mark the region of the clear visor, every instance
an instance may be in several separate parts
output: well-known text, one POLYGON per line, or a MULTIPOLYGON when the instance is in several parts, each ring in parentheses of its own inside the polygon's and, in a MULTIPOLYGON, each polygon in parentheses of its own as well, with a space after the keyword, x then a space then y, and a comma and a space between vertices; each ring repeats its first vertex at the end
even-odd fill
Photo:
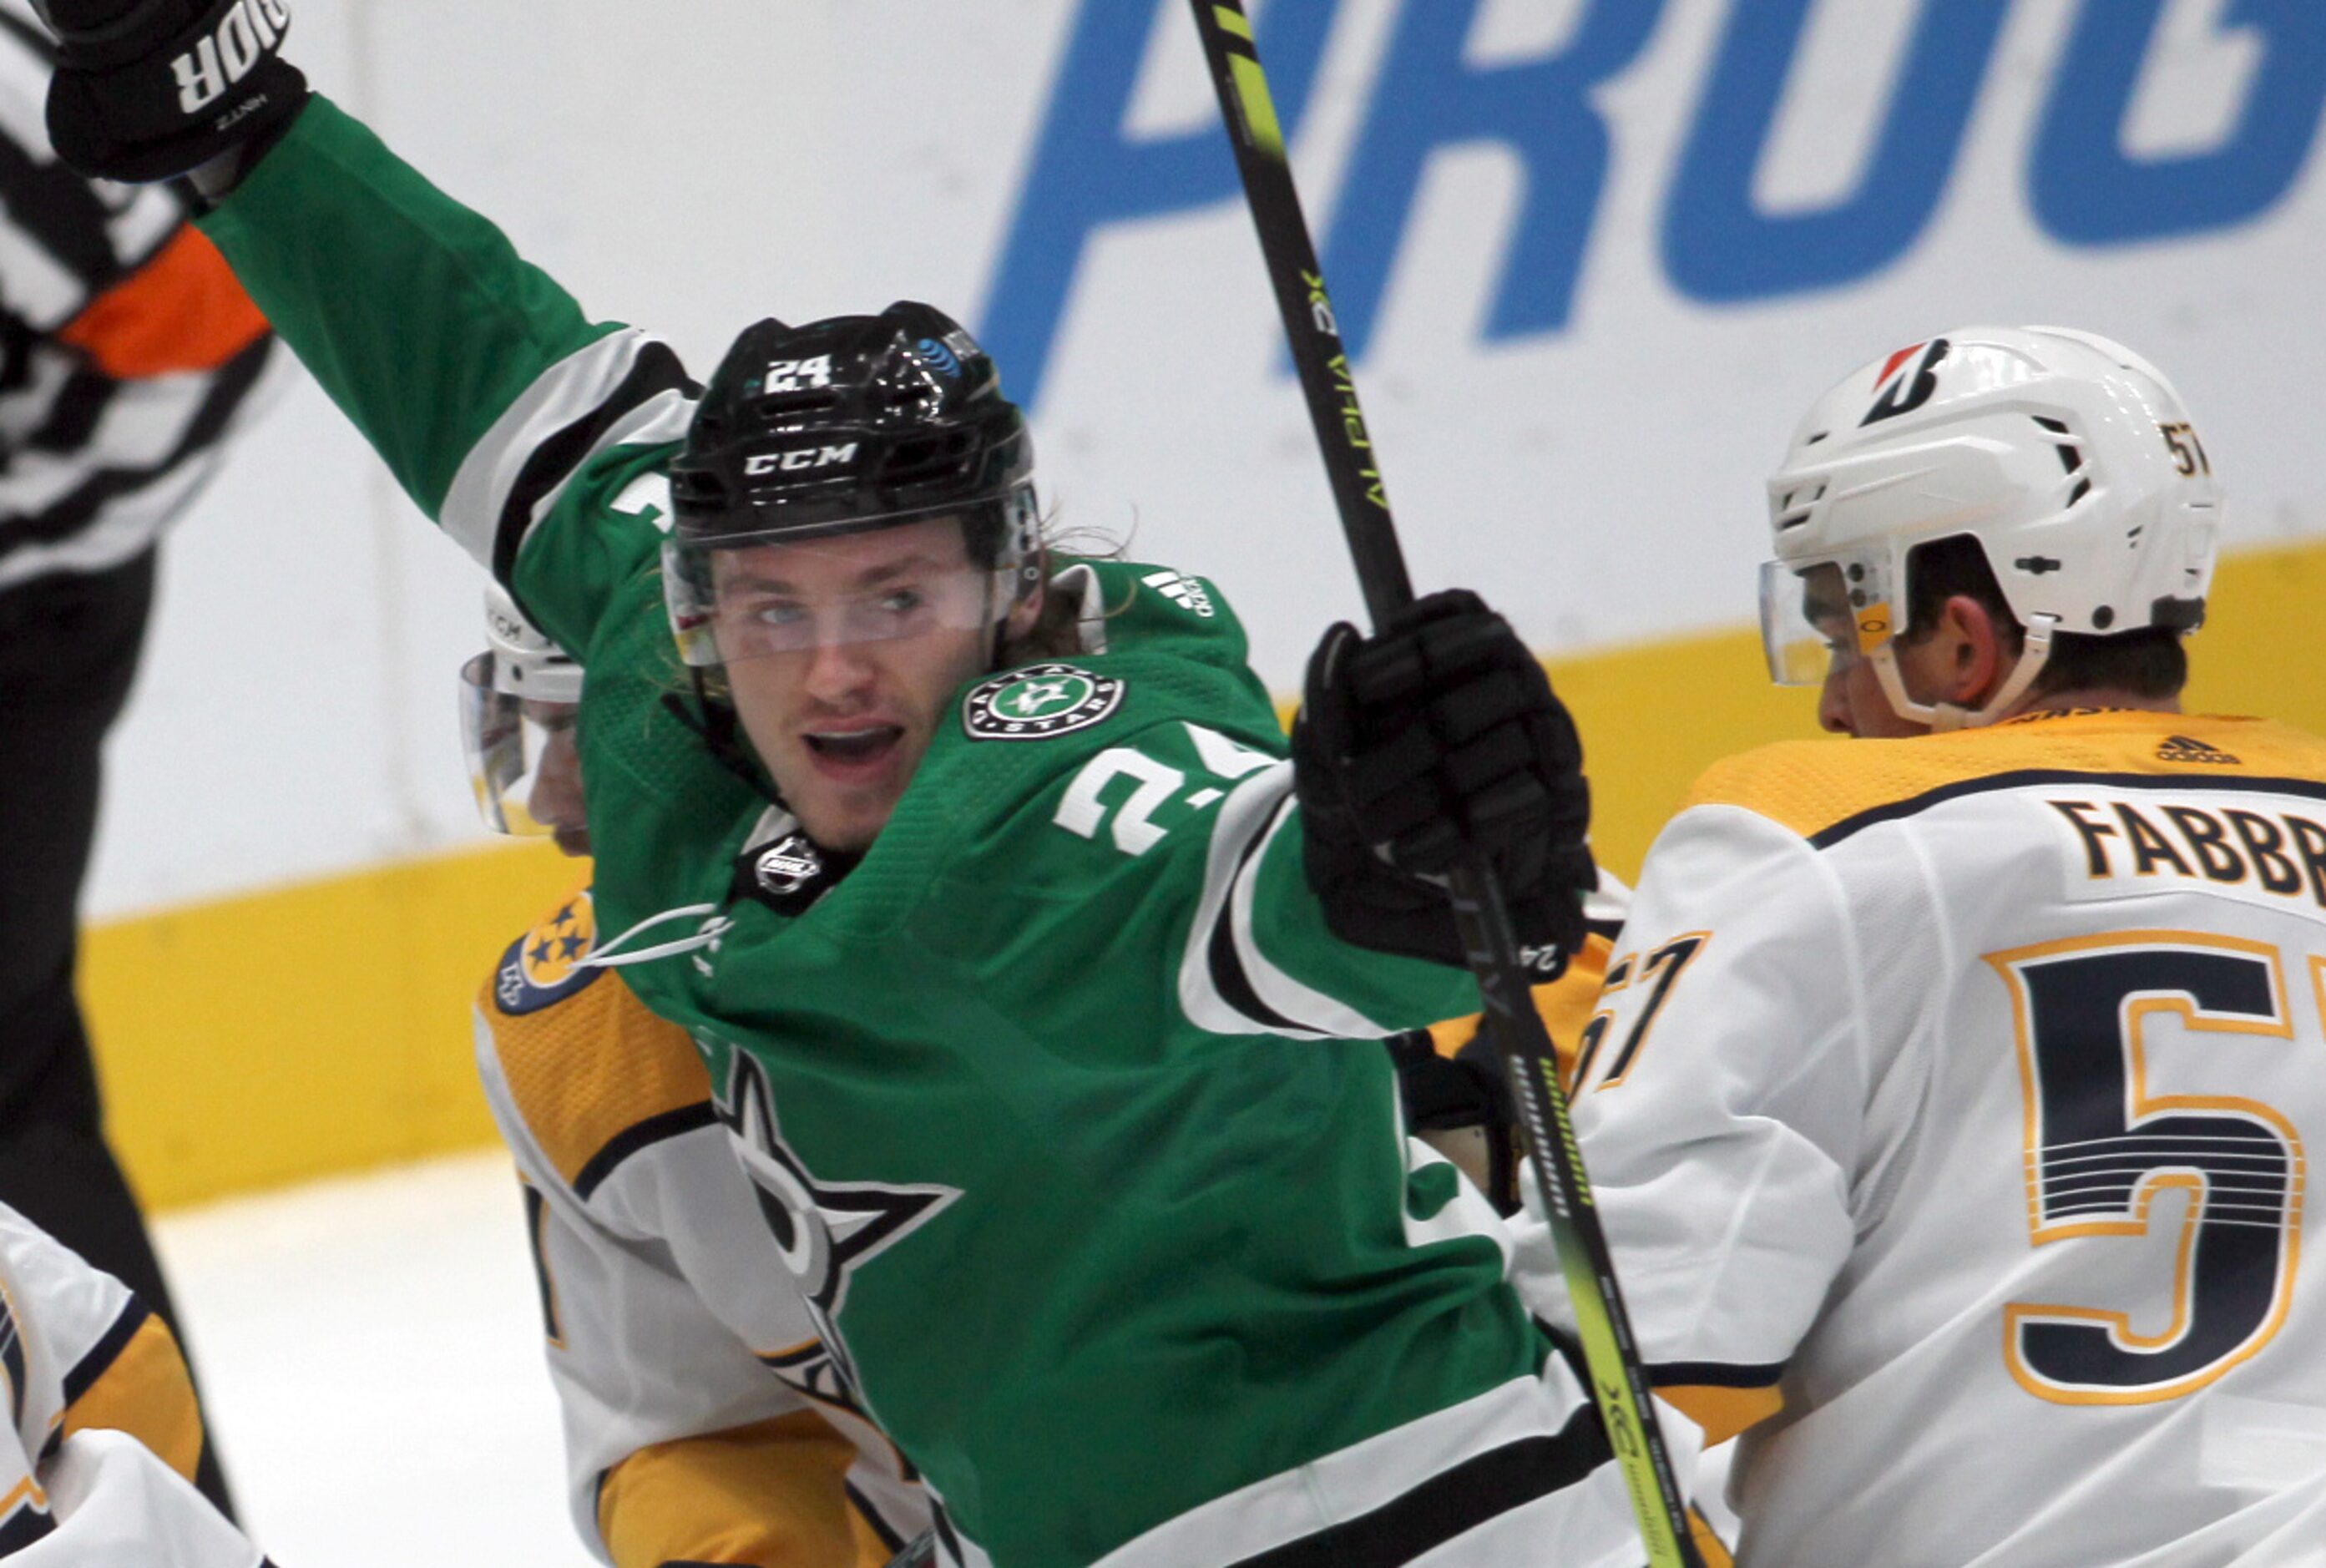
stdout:
POLYGON ((989 567, 969 562, 959 517, 947 513, 836 537, 793 542, 724 537, 714 542, 673 538, 665 545, 665 590, 672 622, 686 663, 707 667, 841 645, 861 644, 983 630, 1003 617, 1025 588, 1017 561, 989 567))
POLYGON ((554 825, 538 820, 531 810, 544 763, 561 737, 571 731, 576 709, 575 705, 525 699, 494 687, 494 655, 482 653, 467 661, 461 671, 461 710, 464 747, 473 792, 482 818, 493 831, 517 835, 544 835, 554 831, 554 825))
POLYGON ((1767 562, 1761 570, 1760 606, 1764 650, 1772 679, 1780 686, 1821 686, 1833 672, 1867 656, 1887 640, 1893 630, 1892 607, 1876 563, 1828 561, 1812 563, 1767 562))

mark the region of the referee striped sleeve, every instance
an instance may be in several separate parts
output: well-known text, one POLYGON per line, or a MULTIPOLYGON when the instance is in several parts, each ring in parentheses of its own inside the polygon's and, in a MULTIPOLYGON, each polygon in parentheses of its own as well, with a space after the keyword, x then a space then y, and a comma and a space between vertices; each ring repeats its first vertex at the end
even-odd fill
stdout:
MULTIPOLYGON (((172 376, 148 382, 117 382, 85 370, 52 370, 53 387, 33 428, 21 437, 0 480, 0 587, 53 570, 95 571, 126 561, 146 547, 214 471, 224 441, 273 362, 273 338, 264 336, 209 376, 172 376)), ((17 402, 17 396, 0 391, 0 422, 17 402)), ((26 396, 38 401, 46 387, 37 379, 26 396)))
POLYGON ((165 185, 130 187, 84 179, 60 163, 46 140, 42 105, 53 64, 52 46, 19 0, 0 0, 0 589, 52 574, 103 572, 142 554, 216 470, 221 443, 265 382, 272 340, 267 324, 209 243, 188 224, 187 197, 165 185))

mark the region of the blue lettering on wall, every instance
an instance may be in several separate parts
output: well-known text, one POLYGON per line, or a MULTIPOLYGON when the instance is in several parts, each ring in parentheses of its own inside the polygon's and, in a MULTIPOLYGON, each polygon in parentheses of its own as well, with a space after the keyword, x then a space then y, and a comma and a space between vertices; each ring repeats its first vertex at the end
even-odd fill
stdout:
POLYGON ((1586 93, 1629 66, 1643 49, 1663 11, 1663 0, 1598 0, 1589 3, 1565 47, 1542 59, 1478 68, 1463 58, 1482 0, 1433 0, 1404 5, 1322 255, 1343 337, 1354 355, 1367 347, 1430 154, 1441 147, 1490 138, 1516 151, 1525 168, 1519 217, 1484 330, 1491 341, 1556 331, 1565 326, 1609 164, 1609 132, 1586 93))
MULTIPOLYGON (((1475 66, 1464 54, 1484 0, 1401 0, 1323 247, 1344 337, 1355 355, 1370 342, 1431 155, 1440 148, 1489 140, 1512 149, 1524 169, 1518 214, 1483 328, 1489 341, 1557 332, 1568 325, 1610 168, 1612 136, 1589 96, 1634 66, 1654 36, 1666 0, 1585 0, 1569 39, 1547 57, 1475 66)), ((1923 235, 1946 193, 2013 0, 1885 0, 1918 12, 1863 174, 1846 195, 1810 211, 1768 212, 1754 203, 1754 182, 1781 112, 1815 0, 1733 0, 1664 201, 1660 238, 1662 264, 1676 288, 1701 302, 1730 303, 1850 285, 1899 260, 1923 235)), ((2248 32, 2260 44, 2257 67, 2218 147, 2145 158, 2123 151, 2124 128, 2167 0, 2086 0, 2061 49, 2026 163, 2029 203, 2043 229, 2061 243, 2104 247, 2207 231, 2253 219, 2286 197, 2310 156, 2326 111, 2326 0, 2224 0, 2223 28, 2248 32)), ((1239 185, 1218 124, 1133 139, 1124 126, 1150 40, 1183 0, 1084 0, 1077 13, 984 313, 982 331, 1013 396, 1029 406, 1037 398, 1078 270, 1093 236, 1105 226, 1238 201, 1239 185)), ((1280 118, 1289 137, 1301 126, 1340 0, 1270 0, 1254 12, 1280 118)))
POLYGON ((2066 51, 2037 135, 2029 172, 2030 202, 2045 230, 2063 243, 2112 245, 2228 226, 2260 214, 2284 195, 2308 156, 2326 100, 2326 6, 2318 0, 2234 0, 2222 19, 2230 29, 2252 29, 2263 45, 2258 68, 2226 139, 2212 150, 2156 158, 2134 158, 2122 150, 2124 126, 2164 7, 2164 0, 2115 0, 2084 6, 2066 51))
POLYGON ((1865 276, 1904 255, 1926 226, 1949 180, 2010 0, 1925 0, 1873 154, 1854 191, 1820 210, 1774 216, 1757 208, 1752 189, 1799 50, 1811 0, 1737 0, 1667 204, 1661 242, 1665 266, 1675 285, 1701 301, 1731 302, 1833 286, 1865 276))
MULTIPOLYGON (((1206 206, 1237 195, 1240 187, 1226 138, 1214 120, 1184 135, 1131 140, 1124 133, 1125 120, 1160 5, 1180 18, 1182 0, 1086 0, 1068 45, 982 319, 980 337, 1001 370, 1009 395, 1029 407, 1035 403, 1081 259, 1093 235, 1104 225, 1206 206)), ((1268 67, 1271 93, 1288 138, 1297 134, 1339 0, 1271 0, 1256 13, 1257 42, 1268 67)))

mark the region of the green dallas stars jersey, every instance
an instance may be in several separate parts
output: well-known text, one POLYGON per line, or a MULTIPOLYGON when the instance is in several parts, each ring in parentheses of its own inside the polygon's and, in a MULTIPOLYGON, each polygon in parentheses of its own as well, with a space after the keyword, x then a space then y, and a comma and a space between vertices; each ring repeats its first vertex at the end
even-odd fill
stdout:
POLYGON ((869 854, 834 882, 782 816, 718 764, 662 702, 685 685, 664 618, 657 556, 666 463, 687 424, 691 391, 671 350, 637 331, 593 324, 487 223, 439 193, 321 98, 205 226, 278 327, 431 515, 494 570, 591 672, 581 722, 600 920, 640 997, 696 1037, 766 1216, 858 1394, 941 1498, 945 1556, 1024 1568, 1405 1560, 1458 1535, 1454 1563, 1593 1562, 1627 1534, 1599 1431, 1504 1280, 1503 1245, 1476 1197, 1403 1140, 1382 1035, 1473 1007, 1461 973, 1349 948, 1330 938, 1307 885, 1282 737, 1232 612, 1201 580, 1108 561, 1069 566, 1053 590, 1082 595, 1084 651, 972 685, 869 854))

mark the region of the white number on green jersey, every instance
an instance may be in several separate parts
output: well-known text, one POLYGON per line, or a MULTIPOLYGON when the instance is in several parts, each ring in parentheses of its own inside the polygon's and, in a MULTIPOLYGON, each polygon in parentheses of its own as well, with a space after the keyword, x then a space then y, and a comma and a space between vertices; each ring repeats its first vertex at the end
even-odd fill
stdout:
POLYGON ((1207 780, 1212 778, 1233 780, 1273 765, 1278 760, 1203 726, 1187 723, 1181 725, 1207 779, 1203 786, 1183 795, 1188 781, 1188 772, 1130 746, 1111 747, 1092 758, 1071 781, 1054 815, 1054 823, 1082 837, 1095 839, 1103 827, 1110 827, 1112 840, 1125 854, 1140 855, 1164 839, 1170 827, 1154 819, 1166 806, 1177 805, 1180 818, 1216 803, 1225 793, 1207 780))

